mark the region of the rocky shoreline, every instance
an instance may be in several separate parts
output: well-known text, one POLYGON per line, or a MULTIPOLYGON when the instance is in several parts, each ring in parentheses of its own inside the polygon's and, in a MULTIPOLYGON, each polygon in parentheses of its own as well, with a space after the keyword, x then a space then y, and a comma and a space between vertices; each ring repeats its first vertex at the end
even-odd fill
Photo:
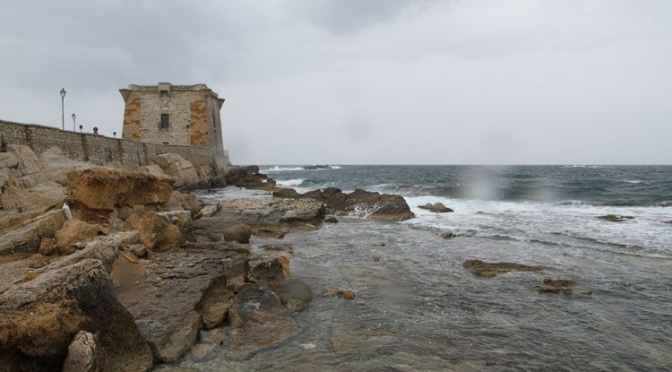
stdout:
MULTIPOLYGON (((330 215, 347 215, 359 212, 372 218, 397 221, 413 216, 402 197, 357 191, 348 195, 334 189, 301 195, 286 189, 276 189, 274 181, 259 173, 257 167, 234 167, 216 172, 195 168, 176 154, 161 154, 143 169, 132 171, 73 161, 50 150, 38 156, 25 146, 10 145, 8 153, 0 153, 0 172, 2 184, 0 227, 0 357, 4 370, 43 371, 147 371, 160 364, 176 362, 189 352, 195 358, 205 358, 213 352, 225 352, 231 359, 245 359, 300 332, 291 314, 305 310, 313 297, 313 289, 291 275, 289 259, 281 252, 273 258, 262 258, 250 252, 250 236, 282 238, 287 234, 317 229, 330 215), (206 206, 187 191, 226 185, 274 191, 275 196, 264 199, 225 200, 206 206)), ((352 300, 356 295, 347 289, 327 288, 326 293, 352 300)))
MULTIPOLYGON (((7 371, 147 371, 159 365, 178 362, 186 355, 198 361, 223 353, 231 360, 244 360, 265 349, 274 347, 301 332, 294 314, 308 309, 315 292, 347 301, 357 298, 351 288, 312 288, 291 274, 291 247, 277 242, 288 234, 315 231, 324 223, 337 223, 339 216, 354 216, 386 221, 403 221, 414 216, 403 197, 359 190, 349 193, 332 188, 300 194, 294 190, 276 187, 275 181, 260 173, 258 167, 234 167, 214 171, 195 168, 176 154, 159 155, 153 164, 133 171, 75 162, 49 150, 38 157, 28 148, 11 145, 8 153, 0 153, 0 180, 2 184, 0 223, 0 363, 7 371), (227 185, 272 192, 271 197, 248 199, 227 199, 206 205, 188 191, 221 187, 227 185), (268 242, 259 246, 270 254, 258 255, 251 250, 250 237, 268 242)), ((467 260, 463 267, 475 275, 488 278, 511 271, 540 271, 541 267, 467 260)), ((574 281, 548 278, 536 288, 539 293, 572 294, 574 281)), ((439 203, 420 207, 438 214, 453 211, 439 203)), ((444 231, 441 236, 447 239, 455 235, 444 231)))

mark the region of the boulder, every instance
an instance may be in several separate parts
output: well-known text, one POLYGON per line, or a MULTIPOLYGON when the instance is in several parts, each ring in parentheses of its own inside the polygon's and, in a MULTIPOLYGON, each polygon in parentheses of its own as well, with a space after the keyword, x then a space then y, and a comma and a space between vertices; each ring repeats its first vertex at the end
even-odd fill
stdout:
POLYGON ((456 236, 456 234, 452 232, 448 231, 443 231, 440 233, 440 237, 444 239, 450 239, 456 236))
POLYGON ((152 351, 157 359, 165 363, 173 363, 179 360, 182 356, 186 354, 196 342, 201 324, 201 316, 194 310, 188 312, 184 318, 176 327, 172 329, 166 334, 156 343, 150 343, 152 351))
MULTIPOLYGON (((64 266, 59 262, 47 266, 37 271, 37 276, 32 280, 14 284, 1 290, 0 297, 0 312, 29 311, 21 317, 25 322, 34 321, 36 329, 34 335, 29 337, 31 347, 27 349, 18 342, 7 344, 0 342, 2 352, 32 357, 37 359, 46 358, 44 363, 51 366, 56 361, 59 369, 64 361, 71 340, 78 331, 84 329, 99 336, 100 346, 105 355, 105 365, 101 370, 128 371, 146 371, 152 366, 152 356, 148 346, 140 334, 132 316, 117 300, 113 292, 108 275, 101 261, 93 259, 84 259, 73 264, 64 266), (54 326, 28 315, 31 309, 38 309, 41 305, 46 313, 52 313, 55 320, 54 326)), ((26 370, 20 365, 16 365, 8 370, 26 370)), ((17 320, 16 324, 21 327, 21 323, 17 320)))
POLYGON ((289 259, 284 256, 281 256, 274 259, 256 264, 250 270, 249 275, 249 279, 254 282, 262 284, 274 289, 279 287, 286 282, 291 279, 290 266, 289 259))
POLYGON ((505 262, 489 263, 479 260, 470 259, 463 262, 463 267, 465 268, 475 275, 483 277, 492 277, 512 271, 539 271, 543 269, 541 266, 531 266, 514 263, 505 262))
POLYGON ((168 201, 163 205, 163 209, 169 211, 182 210, 189 211, 193 217, 197 216, 203 207, 203 203, 201 203, 195 195, 187 193, 183 193, 178 191, 173 191, 168 201))
POLYGON ((3 168, 14 168, 14 169, 18 168, 18 158, 15 153, 9 152, 0 152, 0 169, 3 168))
POLYGON ((183 243, 183 237, 178 227, 174 225, 165 217, 150 212, 142 216, 138 224, 138 240, 150 251, 156 251, 160 252, 169 250, 179 246, 183 243))
POLYGON ((266 175, 259 173, 259 170, 258 166, 249 166, 247 167, 232 167, 228 169, 225 176, 227 184, 250 189, 269 190, 273 190, 276 184, 275 180, 271 179, 266 175))
POLYGON ((76 250, 75 243, 82 242, 86 242, 91 240, 98 235, 104 235, 110 233, 100 225, 92 224, 76 219, 66 220, 60 229, 55 232, 55 240, 60 254, 68 254, 72 253, 76 250))
POLYGON ((7 147, 7 151, 15 155, 17 159, 17 164, 20 171, 24 176, 39 173, 42 169, 39 159, 29 146, 25 145, 13 144, 8 144, 7 147))
POLYGON ((337 296, 346 299, 350 300, 354 300, 355 298, 355 294, 354 292, 350 290, 346 290, 331 288, 326 288, 324 292, 325 294, 333 296, 337 296))
POLYGON ((228 314, 232 329, 231 334, 233 340, 227 351, 228 356, 234 359, 242 359, 247 358, 259 351, 276 345, 299 332, 299 327, 282 305, 278 296, 267 288, 257 284, 246 284, 234 298, 228 314))
POLYGON ((198 170, 193 165, 193 164, 179 155, 174 153, 166 153, 158 155, 152 157, 152 161, 161 167, 164 173, 171 176, 175 179, 175 186, 180 187, 186 185, 195 184, 199 182, 198 170))
POLYGON ((211 329, 219 325, 224 322, 228 309, 230 303, 235 294, 233 290, 227 285, 226 274, 223 274, 213 280, 207 288, 206 288, 200 301, 196 307, 197 311, 202 315, 203 321, 203 325, 205 329, 211 329))
POLYGON ((40 246, 41 237, 48 236, 53 236, 55 231, 60 229, 65 220, 65 217, 60 209, 55 209, 42 214, 38 214, 25 220, 12 219, 8 219, 2 229, 2 235, 0 235, 0 255, 16 253, 21 253, 36 252, 40 246))
POLYGON ((129 172, 121 170, 100 168, 93 168, 81 171, 72 171, 68 173, 69 198, 75 204, 89 209, 110 211, 119 207, 139 205, 166 203, 172 194, 172 186, 174 181, 168 178, 160 178, 143 173, 129 172))
POLYGON ((439 202, 433 204, 429 203, 419 206, 419 208, 428 210, 435 213, 443 213, 454 212, 452 209, 447 207, 443 204, 439 202))
POLYGON ((252 229, 249 225, 242 223, 227 227, 223 230, 223 236, 225 241, 230 242, 234 241, 240 243, 244 244, 248 244, 252 233, 252 229))
POLYGON ((67 356, 63 364, 63 372, 99 372, 103 363, 97 344, 96 336, 86 331, 79 331, 74 338, 68 347, 67 356))

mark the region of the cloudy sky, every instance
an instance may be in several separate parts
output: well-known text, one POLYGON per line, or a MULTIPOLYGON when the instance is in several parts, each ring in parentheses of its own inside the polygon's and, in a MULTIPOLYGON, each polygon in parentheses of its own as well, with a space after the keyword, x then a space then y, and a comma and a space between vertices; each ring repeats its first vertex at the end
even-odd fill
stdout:
POLYGON ((66 128, 72 128, 71 112, 86 129, 98 126, 103 134, 121 133, 123 102, 118 90, 132 84, 155 84, 161 80, 179 84, 205 83, 227 100, 221 111, 225 145, 237 164, 672 164, 672 1, 664 0, 223 0, 201 1, 155 0, 43 1, 23 0, 3 3, 0 19, 0 119, 61 127, 60 89, 65 87, 66 128))

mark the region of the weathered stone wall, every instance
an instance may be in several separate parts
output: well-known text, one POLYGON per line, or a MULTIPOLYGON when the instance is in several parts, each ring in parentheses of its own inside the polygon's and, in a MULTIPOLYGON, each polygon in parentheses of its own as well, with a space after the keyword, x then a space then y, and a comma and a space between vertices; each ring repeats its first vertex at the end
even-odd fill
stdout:
POLYGON ((74 160, 87 161, 101 165, 116 162, 129 169, 150 164, 150 157, 165 153, 177 153, 195 166, 212 166, 214 161, 220 164, 221 155, 215 154, 212 148, 183 145, 171 145, 148 143, 124 139, 111 138, 100 135, 88 134, 60 130, 55 128, 31 124, 24 124, 0 120, 0 138, 4 144, 21 144, 30 146, 35 153, 39 154, 50 147, 58 147, 64 155, 74 160))
POLYGON ((219 112, 224 101, 204 84, 188 85, 173 85, 169 83, 160 83, 153 86, 130 85, 128 89, 121 89, 120 92, 126 104, 123 125, 122 138, 157 144, 189 145, 212 148, 219 155, 225 155, 222 138, 221 123, 219 112), (162 114, 167 114, 169 118, 169 128, 162 128, 161 119, 162 114))

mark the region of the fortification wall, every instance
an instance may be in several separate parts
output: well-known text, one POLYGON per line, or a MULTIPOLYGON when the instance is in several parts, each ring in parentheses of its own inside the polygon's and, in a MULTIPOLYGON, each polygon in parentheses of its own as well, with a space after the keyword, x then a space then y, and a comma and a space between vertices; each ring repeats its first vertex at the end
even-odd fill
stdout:
POLYGON ((37 155, 49 148, 57 147, 61 150, 63 155, 75 160, 86 161, 101 165, 112 163, 118 163, 129 169, 148 165, 152 156, 165 153, 175 153, 190 161, 195 166, 212 166, 215 161, 219 164, 219 159, 215 159, 213 152, 211 148, 183 145, 173 145, 146 143, 124 139, 110 138, 106 136, 65 131, 54 128, 32 124, 24 124, 0 120, 0 138, 4 144, 21 144, 30 146, 37 155))

